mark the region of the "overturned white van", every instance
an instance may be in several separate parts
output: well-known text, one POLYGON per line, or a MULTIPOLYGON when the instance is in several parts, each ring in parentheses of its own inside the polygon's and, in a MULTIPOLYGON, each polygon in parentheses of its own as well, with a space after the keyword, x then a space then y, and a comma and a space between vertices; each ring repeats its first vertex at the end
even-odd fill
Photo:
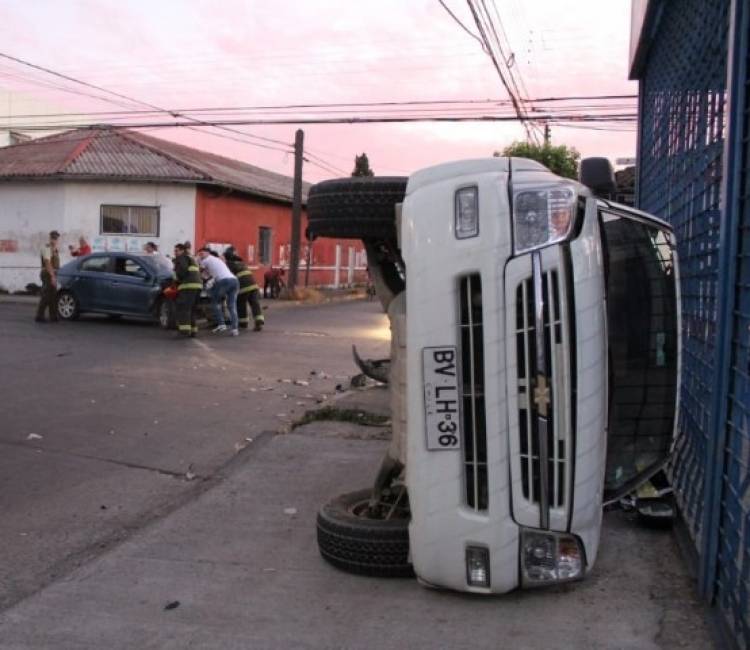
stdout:
POLYGON ((370 272, 392 327, 390 394, 394 437, 371 487, 342 495, 322 507, 318 517, 318 540, 322 556, 341 569, 372 575, 411 575, 429 585, 474 592, 494 593, 579 579, 593 566, 599 543, 603 504, 627 494, 665 465, 671 449, 677 410, 680 343, 678 266, 671 227, 655 217, 596 197, 586 185, 556 176, 537 162, 512 157, 446 163, 403 178, 354 178, 320 182, 310 190, 308 205, 311 236, 362 237, 367 249, 370 272))

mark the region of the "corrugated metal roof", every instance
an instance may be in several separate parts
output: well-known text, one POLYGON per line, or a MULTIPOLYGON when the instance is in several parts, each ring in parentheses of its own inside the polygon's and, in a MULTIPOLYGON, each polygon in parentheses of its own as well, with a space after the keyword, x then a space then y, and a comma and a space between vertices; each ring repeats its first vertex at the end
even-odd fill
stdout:
MULTIPOLYGON (((0 148, 0 180, 24 178, 77 178, 119 180, 137 180, 171 182, 193 182, 219 186, 285 202, 292 201, 293 179, 246 163, 128 130, 103 127, 99 128, 75 130, 11 146, 0 148)), ((303 202, 306 198, 309 184, 303 183, 303 202)))

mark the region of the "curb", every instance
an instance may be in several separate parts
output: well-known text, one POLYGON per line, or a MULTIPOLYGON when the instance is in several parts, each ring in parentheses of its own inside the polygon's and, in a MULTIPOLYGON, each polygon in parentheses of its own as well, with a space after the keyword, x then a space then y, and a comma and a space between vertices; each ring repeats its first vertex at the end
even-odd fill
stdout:
MULTIPOLYGON (((346 301, 366 299, 365 293, 355 292, 345 292, 347 293, 329 295, 318 301, 267 299, 261 298, 261 304, 264 308, 281 309, 302 306, 313 306, 331 304, 346 301)), ((0 304, 36 304, 39 300, 39 296, 22 295, 4 294, 0 294, 0 304)))

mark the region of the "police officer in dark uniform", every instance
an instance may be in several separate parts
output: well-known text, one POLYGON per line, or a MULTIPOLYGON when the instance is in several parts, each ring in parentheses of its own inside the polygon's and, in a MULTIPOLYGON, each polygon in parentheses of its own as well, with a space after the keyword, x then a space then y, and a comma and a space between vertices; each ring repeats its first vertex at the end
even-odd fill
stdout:
POLYGON ((264 318, 259 300, 260 289, 253 275, 242 258, 236 252, 233 246, 229 246, 224 253, 224 259, 229 269, 238 279, 240 288, 237 299, 238 320, 240 328, 248 328, 250 320, 248 316, 248 303, 254 322, 254 331, 261 331, 264 324, 264 318))
POLYGON ((54 230, 49 233, 49 240, 40 250, 41 269, 40 276, 42 284, 41 293, 35 320, 41 323, 45 322, 45 311, 49 310, 49 322, 58 322, 56 302, 57 292, 57 272, 60 266, 60 262, 57 241, 60 236, 58 231, 54 230))
POLYGON ((177 283, 176 314, 177 325, 179 334, 188 337, 196 337, 198 330, 195 314, 195 310, 203 285, 198 265, 192 257, 187 254, 185 245, 177 243, 174 248, 174 277, 177 283))

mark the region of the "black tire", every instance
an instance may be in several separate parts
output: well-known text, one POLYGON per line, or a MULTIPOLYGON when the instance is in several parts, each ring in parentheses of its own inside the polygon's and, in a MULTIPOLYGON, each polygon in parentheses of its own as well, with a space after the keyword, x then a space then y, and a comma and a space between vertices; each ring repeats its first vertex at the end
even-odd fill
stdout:
POLYGON ((80 308, 78 300, 72 292, 66 291, 62 291, 58 293, 56 301, 57 316, 63 320, 76 320, 80 315, 80 308))
POLYGON ((411 577, 415 574, 409 560, 408 518, 376 519, 368 517, 366 506, 372 491, 367 489, 338 496, 320 509, 317 519, 317 538, 321 556, 334 566, 348 572, 363 575, 383 577, 411 577))
POLYGON ((363 239, 396 240, 395 205, 404 199, 407 181, 407 177, 356 177, 352 178, 330 180, 315 184, 309 190, 307 206, 309 229, 310 236, 363 239))
POLYGON ((170 300, 160 300, 157 305, 156 311, 158 323, 163 329, 170 330, 176 328, 176 314, 174 302, 170 300))

